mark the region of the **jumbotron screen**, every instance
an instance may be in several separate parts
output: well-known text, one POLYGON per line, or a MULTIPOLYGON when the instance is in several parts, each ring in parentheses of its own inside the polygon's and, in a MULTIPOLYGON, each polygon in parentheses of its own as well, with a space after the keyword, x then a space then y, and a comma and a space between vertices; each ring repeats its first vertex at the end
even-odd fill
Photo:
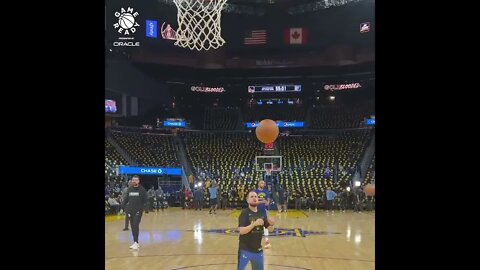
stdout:
POLYGON ((105 112, 108 113, 115 113, 117 112, 117 108, 116 103, 114 100, 106 99, 105 102, 105 112))
POLYGON ((254 85, 248 86, 248 93, 263 93, 282 92, 300 92, 302 91, 302 87, 301 85, 293 84, 279 84, 277 85, 254 85))

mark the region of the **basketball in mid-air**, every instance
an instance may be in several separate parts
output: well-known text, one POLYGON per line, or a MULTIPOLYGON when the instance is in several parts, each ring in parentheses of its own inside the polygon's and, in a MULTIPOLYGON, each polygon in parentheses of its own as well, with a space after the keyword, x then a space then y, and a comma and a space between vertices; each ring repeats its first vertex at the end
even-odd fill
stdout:
POLYGON ((375 184, 367 184, 363 189, 365 194, 368 196, 375 196, 375 184))
POLYGON ((271 143, 275 141, 278 136, 279 132, 279 128, 276 124, 276 122, 270 119, 265 119, 260 122, 255 131, 257 139, 263 143, 271 143))

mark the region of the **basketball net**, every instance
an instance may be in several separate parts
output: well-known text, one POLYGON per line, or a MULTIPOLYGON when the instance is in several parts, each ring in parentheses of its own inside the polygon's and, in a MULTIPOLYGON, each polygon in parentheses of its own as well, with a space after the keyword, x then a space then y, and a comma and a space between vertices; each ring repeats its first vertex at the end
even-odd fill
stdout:
POLYGON ((175 45, 181 47, 199 51, 203 50, 216 49, 224 45, 225 41, 221 36, 221 12, 227 0, 173 0, 178 10, 177 16, 178 28, 176 32, 172 29, 168 29, 170 35, 164 34, 168 37, 163 37, 163 28, 162 31, 162 37, 169 39, 176 39, 175 45))

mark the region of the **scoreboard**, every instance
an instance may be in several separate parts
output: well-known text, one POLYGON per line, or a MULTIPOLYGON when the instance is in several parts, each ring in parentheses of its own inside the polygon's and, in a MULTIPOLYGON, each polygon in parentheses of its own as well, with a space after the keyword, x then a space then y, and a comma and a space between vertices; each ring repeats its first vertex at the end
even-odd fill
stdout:
POLYGON ((260 93, 281 92, 300 92, 302 91, 302 87, 301 85, 291 84, 293 85, 287 84, 280 84, 278 85, 256 85, 248 86, 248 93, 260 93))

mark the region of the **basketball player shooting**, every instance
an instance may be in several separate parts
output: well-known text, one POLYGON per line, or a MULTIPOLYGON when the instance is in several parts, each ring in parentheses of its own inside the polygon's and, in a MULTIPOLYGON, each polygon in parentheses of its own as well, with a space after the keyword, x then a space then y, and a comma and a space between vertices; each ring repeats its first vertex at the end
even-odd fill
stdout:
POLYGON ((239 217, 239 231, 240 233, 239 240, 238 263, 237 270, 245 270, 250 261, 252 265, 252 270, 263 270, 264 268, 263 249, 261 244, 263 231, 265 228, 269 231, 273 231, 274 221, 273 219, 267 217, 266 212, 258 209, 259 203, 257 193, 254 191, 250 191, 247 196, 248 208, 243 209, 239 217))

